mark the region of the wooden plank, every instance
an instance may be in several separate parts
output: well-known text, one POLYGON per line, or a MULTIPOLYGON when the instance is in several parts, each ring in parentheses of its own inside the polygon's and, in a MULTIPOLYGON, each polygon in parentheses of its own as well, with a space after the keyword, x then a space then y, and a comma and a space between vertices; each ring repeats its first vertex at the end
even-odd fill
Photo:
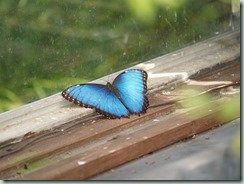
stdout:
MULTIPOLYGON (((221 102, 218 107, 213 111, 201 113, 198 117, 194 116, 188 116, 187 113, 191 114, 195 112, 189 112, 177 115, 175 114, 169 118, 162 120, 132 132, 129 130, 118 133, 114 139, 107 139, 100 141, 98 145, 83 152, 77 154, 66 159, 39 170, 23 177, 24 180, 45 179, 51 180, 52 179, 68 180, 72 179, 85 179, 106 170, 114 167, 143 155, 154 151, 178 141, 192 136, 200 132, 205 131, 219 125, 225 122, 220 122, 215 116, 223 107, 221 102)), ((199 113, 200 109, 195 109, 193 110, 199 113)), ((230 118, 238 118, 238 115, 230 118)))
MULTIPOLYGON (((74 121, 70 122, 54 131, 45 132, 38 135, 33 134, 33 139, 30 138, 22 141, 17 144, 6 143, 4 147, 0 151, 0 160, 1 164, 0 171, 2 173, 6 170, 10 169, 22 164, 22 165, 27 161, 33 159, 42 158, 50 154, 61 151, 63 152, 71 149, 74 147, 81 146, 88 143, 107 135, 114 133, 141 123, 148 119, 151 119, 161 114, 167 114, 175 110, 175 105, 168 105, 168 106, 151 109, 147 112, 147 114, 139 117, 137 116, 133 116, 129 119, 125 119, 109 120, 96 116, 92 117, 85 121, 82 119, 78 119, 74 121), (58 140, 62 139, 62 142, 58 141, 58 140), (51 145, 53 146, 46 146, 51 145)), ((160 102, 165 102, 165 97, 155 97, 150 99, 151 103, 160 102)))
MULTIPOLYGON (((210 103, 211 110, 204 111, 198 108, 190 109, 176 109, 175 103, 148 109, 147 114, 139 117, 133 115, 130 119, 108 120, 95 116, 85 120, 81 119, 77 119, 59 127, 55 130, 41 133, 42 134, 29 134, 27 139, 15 144, 6 144, 0 152, 0 177, 6 179, 84 179, 128 161, 161 148, 178 141, 219 125, 224 122, 239 117, 239 111, 236 109, 237 114, 229 119, 222 120, 216 119, 216 115, 224 108, 223 102, 227 100, 220 99, 210 103)), ((152 94, 149 98, 151 106, 168 102, 171 98, 159 93, 152 94)), ((228 71, 235 67, 235 81, 240 77, 239 68, 234 65, 226 70, 228 71)), ((224 71, 218 78, 226 77, 224 71)), ((212 78, 215 78, 216 73, 212 71, 212 78)), ((226 74, 230 76, 233 72, 226 74)))

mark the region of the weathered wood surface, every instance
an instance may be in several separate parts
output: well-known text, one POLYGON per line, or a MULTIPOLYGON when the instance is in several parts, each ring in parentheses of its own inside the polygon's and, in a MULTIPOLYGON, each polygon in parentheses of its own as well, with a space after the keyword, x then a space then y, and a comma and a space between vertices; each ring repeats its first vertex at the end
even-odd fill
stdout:
MULTIPOLYGON (((223 89, 210 90, 209 92, 219 94, 214 99, 208 102, 209 106, 207 110, 200 107, 183 108, 174 100, 180 98, 178 90, 185 86, 202 86, 198 89, 206 91, 222 84, 226 85, 231 83, 240 81, 240 31, 235 31, 215 37, 200 43, 136 66, 147 71, 149 75, 148 83, 150 107, 147 113, 139 117, 134 115, 129 119, 109 120, 95 114, 92 110, 81 108, 67 102, 58 94, 27 105, 15 110, 0 114, 0 179, 32 179, 36 180, 45 179, 87 179, 99 173, 107 170, 186 138, 215 127, 240 116, 240 107, 236 105, 236 113, 226 119, 220 119, 216 118, 225 106, 225 102, 231 101, 232 97, 221 97, 220 93, 223 89)), ((113 78, 119 73, 116 73, 104 79, 113 78)))
MULTIPOLYGON (((75 120, 51 130, 38 133, 31 132, 25 135, 26 139, 14 144, 7 143, 1 147, 0 156, 0 177, 3 179, 46 180, 57 179, 71 180, 72 179, 87 179, 97 174, 159 149, 176 142, 220 125, 226 122, 239 117, 241 108, 237 106, 236 113, 227 119, 223 120, 216 117, 223 110, 225 102, 230 100, 230 97, 220 97, 210 103, 207 110, 201 107, 183 108, 178 108, 175 103, 170 103, 166 105, 150 108, 146 114, 139 117, 134 115, 130 119, 108 120, 94 114, 86 118, 79 118, 75 120)), ((198 80, 213 81, 217 82, 227 79, 235 82, 240 80, 240 60, 230 61, 227 65, 219 66, 212 71, 205 72, 204 75, 198 76, 198 80)), ((149 95, 150 106, 166 103, 174 99, 170 96, 162 95, 162 91, 149 95)), ((212 86, 207 85, 203 89, 212 88, 212 86)))

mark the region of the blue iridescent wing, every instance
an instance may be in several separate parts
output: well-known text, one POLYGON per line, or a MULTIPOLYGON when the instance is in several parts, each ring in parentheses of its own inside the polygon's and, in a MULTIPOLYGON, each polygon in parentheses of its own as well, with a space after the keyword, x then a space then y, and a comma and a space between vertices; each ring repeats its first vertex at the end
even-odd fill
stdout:
POLYGON ((124 72, 117 76, 113 82, 113 85, 119 95, 122 102, 130 112, 132 114, 136 114, 140 115, 141 113, 145 113, 149 105, 149 102, 147 96, 146 98, 147 86, 147 78, 148 76, 146 72, 142 70, 136 69, 132 69, 124 72))
POLYGON ((80 105, 84 107, 91 108, 95 108, 96 111, 104 115, 109 118, 129 117, 129 112, 127 109, 121 102, 118 98, 107 86, 99 84, 82 84, 78 85, 75 85, 70 87, 66 89, 62 92, 62 96, 66 99, 70 101, 80 105))

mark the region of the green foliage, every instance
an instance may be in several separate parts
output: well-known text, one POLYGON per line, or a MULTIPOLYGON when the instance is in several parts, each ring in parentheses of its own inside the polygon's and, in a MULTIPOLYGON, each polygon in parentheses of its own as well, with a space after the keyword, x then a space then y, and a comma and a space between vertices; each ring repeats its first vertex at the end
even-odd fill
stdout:
POLYGON ((0 112, 13 108, 60 91, 70 85, 77 83, 82 83, 147 60, 183 47, 214 35, 215 31, 222 32, 230 28, 225 26, 223 17, 230 12, 230 2, 214 1, 208 0, 204 1, 186 0, 172 1, 166 0, 140 0, 124 1, 120 0, 114 1, 102 0, 69 1, 47 0, 1 0, 0 5, 0 84, 1 88, 0 95, 0 112))
POLYGON ((218 112, 215 118, 221 122, 223 122, 227 123, 235 119, 240 117, 240 94, 238 93, 234 95, 225 96, 217 95, 213 93, 209 92, 204 92, 204 89, 201 89, 201 87, 191 87, 187 86, 177 91, 177 94, 181 96, 182 100, 178 102, 180 106, 181 107, 185 108, 189 108, 193 107, 198 109, 190 114, 187 115, 192 118, 196 118, 203 114, 208 114, 209 112, 218 110, 218 112), (219 97, 223 97, 222 100, 220 98, 217 102, 217 98, 219 97), (216 104, 212 104, 216 101, 216 104))
POLYGON ((229 101, 227 101, 223 107, 224 107, 222 111, 219 113, 218 118, 219 119, 222 121, 228 122, 234 118, 236 118, 240 117, 240 96, 238 95, 234 97, 229 99, 229 101))
POLYGON ((209 103, 208 102, 210 98, 209 94, 205 93, 206 94, 198 95, 204 90, 187 86, 182 89, 177 90, 177 94, 181 96, 185 100, 182 100, 181 105, 186 108, 191 107, 201 106, 207 103, 209 103))

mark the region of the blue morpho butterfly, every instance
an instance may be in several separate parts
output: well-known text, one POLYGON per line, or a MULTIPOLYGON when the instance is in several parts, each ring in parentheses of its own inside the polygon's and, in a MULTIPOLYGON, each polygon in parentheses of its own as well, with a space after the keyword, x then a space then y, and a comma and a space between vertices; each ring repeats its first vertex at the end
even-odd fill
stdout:
POLYGON ((142 70, 136 69, 130 69, 119 74, 114 80, 112 84, 108 82, 106 85, 91 83, 75 85, 68 88, 63 91, 62 94, 63 97, 68 100, 83 107, 90 108, 94 108, 98 113, 102 114, 108 118, 115 118, 128 117, 132 114, 140 115, 141 113, 145 113, 149 105, 148 99, 146 95, 147 89, 147 72, 142 70))

